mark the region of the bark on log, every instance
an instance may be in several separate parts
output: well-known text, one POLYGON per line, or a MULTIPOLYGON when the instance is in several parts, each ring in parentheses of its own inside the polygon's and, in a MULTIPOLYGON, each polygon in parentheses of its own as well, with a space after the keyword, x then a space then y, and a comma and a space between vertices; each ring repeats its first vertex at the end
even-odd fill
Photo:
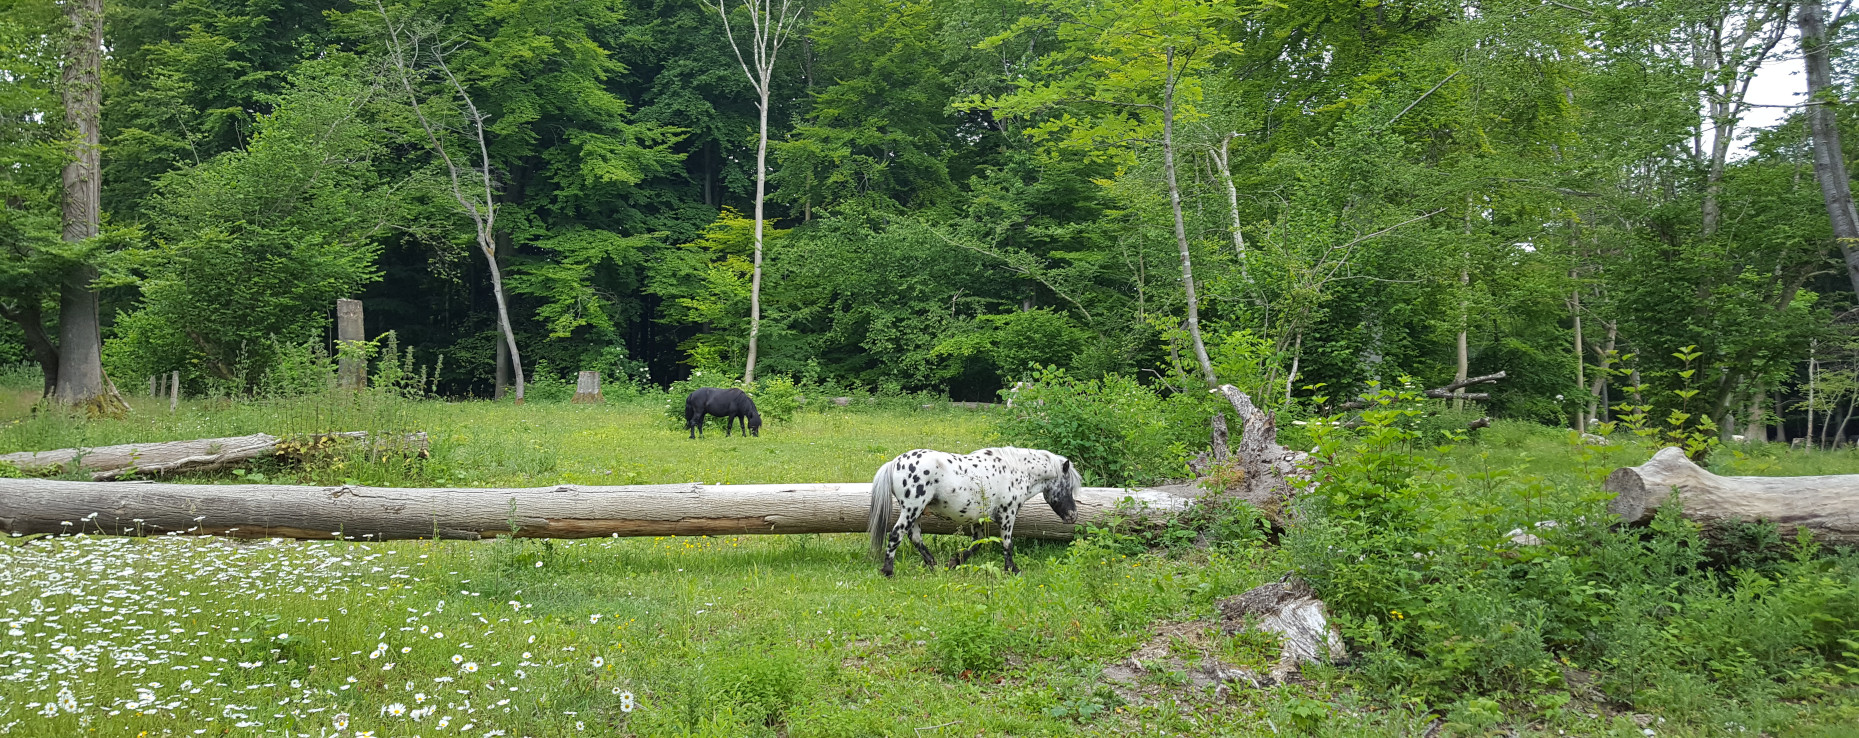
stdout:
MULTIPOLYGON (((85 448, 72 448, 38 452, 22 452, 0 455, 0 461, 10 462, 26 473, 57 473, 73 462, 90 471, 93 481, 113 480, 134 474, 159 475, 216 469, 279 453, 279 443, 288 439, 260 433, 247 436, 85 448)), ((420 432, 380 443, 381 449, 427 455, 427 434, 420 432)), ((304 440, 304 448, 315 448, 342 441, 367 442, 367 432, 343 432, 311 436, 304 440)))
MULTIPOLYGON (((185 485, 130 482, 74 482, 40 479, 0 479, 0 534, 19 535, 86 531, 114 535, 222 535, 245 538, 354 539, 479 539, 504 534, 537 538, 824 533, 863 533, 867 528, 870 500, 870 483, 726 485, 562 486, 519 489, 320 487, 272 485, 185 485)), ((1084 488, 1075 496, 1080 523, 1101 519, 1127 497, 1146 503, 1152 511, 1177 511, 1186 507, 1189 498, 1151 489, 1084 488)), ((1070 539, 1075 526, 1065 524, 1037 497, 1022 507, 1014 533, 1019 538, 1070 539)), ((922 529, 929 533, 956 533, 955 524, 928 515, 922 529)))
POLYGON ((1643 466, 1618 468, 1605 480, 1605 489, 1616 494, 1609 510, 1631 523, 1647 521, 1676 488, 1686 518, 1708 525, 1734 521, 1773 521, 1786 532, 1804 526, 1822 542, 1859 545, 1859 475, 1780 477, 1725 477, 1710 473, 1689 460, 1681 449, 1669 447, 1660 450, 1643 466))
POLYGON ((1347 652, 1339 630, 1328 620, 1326 606, 1309 584, 1294 576, 1280 581, 1267 583, 1217 604, 1226 624, 1224 629, 1229 635, 1248 628, 1278 634, 1281 638, 1281 658, 1269 671, 1270 680, 1281 684, 1297 673, 1302 664, 1317 662, 1341 663, 1347 659, 1347 652))
POLYGON ((1293 479, 1308 479, 1309 471, 1303 466, 1308 454, 1287 449, 1276 442, 1275 421, 1254 405, 1246 394, 1231 385, 1222 385, 1215 390, 1225 395, 1242 424, 1241 437, 1230 453, 1243 471, 1244 487, 1240 492, 1241 498, 1259 509, 1270 519, 1278 520, 1283 502, 1293 495, 1296 490, 1291 483, 1293 479))

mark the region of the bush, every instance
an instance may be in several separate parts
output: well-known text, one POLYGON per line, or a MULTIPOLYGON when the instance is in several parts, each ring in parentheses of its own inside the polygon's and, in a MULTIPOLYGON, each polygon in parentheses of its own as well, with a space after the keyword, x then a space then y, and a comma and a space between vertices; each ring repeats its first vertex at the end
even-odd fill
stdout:
POLYGON ((784 376, 776 376, 758 380, 745 389, 755 402, 758 411, 768 420, 786 422, 792 419, 799 406, 800 389, 792 379, 784 376))
POLYGON ((738 707, 738 714, 749 720, 759 720, 771 724, 778 722, 794 702, 801 689, 803 670, 791 650, 777 648, 725 658, 715 662, 712 682, 715 700, 738 707))
POLYGON ((575 382, 564 377, 562 373, 554 369, 547 360, 541 360, 526 379, 525 400, 529 402, 558 403, 571 400, 575 391, 575 382))
POLYGON ((929 645, 929 650, 937 668, 947 675, 955 676, 966 673, 985 674, 995 671, 1003 665, 1007 639, 1006 632, 984 605, 975 605, 971 608, 956 609, 941 623, 929 645))
POLYGON ((1043 368, 1016 392, 1013 409, 1001 415, 1000 434, 1012 445, 1050 450, 1074 461, 1089 484, 1132 485, 1182 478, 1187 474, 1186 463, 1194 451, 1208 444, 1208 419, 1211 414, 1204 398, 1177 394, 1166 398, 1132 379, 1112 374, 1098 380, 1078 380, 1056 368, 1043 368))
POLYGON ((1388 403, 1361 413, 1364 424, 1355 435, 1324 425, 1318 442, 1327 453, 1321 490, 1299 498, 1301 522, 1282 539, 1297 570, 1317 587, 1360 655, 1360 671, 1368 687, 1435 706, 1460 705, 1455 718, 1470 721, 1487 711, 1467 698, 1524 699, 1545 705, 1566 702, 1565 668, 1593 670, 1610 699, 1700 717, 1699 705, 1753 704, 1776 697, 1803 696, 1859 677, 1859 556, 1822 556, 1807 538, 1798 539, 1787 560, 1764 560, 1766 571, 1713 568, 1698 526, 1682 518, 1676 498, 1665 503, 1648 529, 1616 528, 1604 507, 1610 496, 1579 482, 1554 486, 1507 468, 1450 477, 1425 457, 1417 424, 1427 406, 1410 392, 1383 390, 1388 403), (1540 545, 1523 546, 1510 539, 1519 527, 1542 539, 1540 545))

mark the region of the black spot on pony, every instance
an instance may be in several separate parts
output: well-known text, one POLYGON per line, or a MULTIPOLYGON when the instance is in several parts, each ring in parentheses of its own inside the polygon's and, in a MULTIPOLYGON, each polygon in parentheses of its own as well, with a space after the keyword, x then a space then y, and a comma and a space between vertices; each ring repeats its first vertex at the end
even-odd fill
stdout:
POLYGON ((745 434, 759 437, 759 430, 762 426, 762 419, 752 399, 742 390, 734 388, 700 388, 687 397, 685 411, 687 426, 693 440, 702 434, 707 415, 726 418, 726 437, 728 437, 737 419, 741 419, 745 434))

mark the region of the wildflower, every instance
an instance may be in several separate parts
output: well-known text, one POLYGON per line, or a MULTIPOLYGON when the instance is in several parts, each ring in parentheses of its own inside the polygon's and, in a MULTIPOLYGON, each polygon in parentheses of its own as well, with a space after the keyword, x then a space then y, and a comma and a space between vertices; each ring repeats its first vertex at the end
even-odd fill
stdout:
POLYGON ((387 671, 391 670, 396 666, 395 662, 388 662, 383 665, 382 670, 387 671))
POLYGON ((475 673, 478 669, 476 662, 465 662, 460 668, 466 673, 475 673))
POLYGON ((423 703, 428 697, 423 693, 416 693, 414 697, 416 704, 423 703))
POLYGON ((533 657, 532 652, 524 651, 521 658, 528 659, 533 657))
POLYGON ((621 692, 621 708, 622 712, 632 712, 635 706, 634 697, 632 693, 628 692, 621 692))
POLYGON ((375 738, 375 731, 369 730, 367 731, 357 731, 355 734, 355 738, 375 738))
POLYGON ((577 721, 574 728, 578 731, 585 731, 585 726, 583 721, 577 721))
POLYGON ((447 728, 451 721, 451 716, 443 716, 437 724, 437 728, 443 729, 447 728))
POLYGON ((339 713, 333 717, 333 726, 336 731, 346 730, 349 724, 349 716, 345 713, 339 713))
POLYGON ((604 658, 597 656, 593 658, 592 663, 595 668, 599 668, 604 666, 604 658))
POLYGON ((412 650, 410 646, 403 646, 400 651, 403 654, 408 654, 412 650))
POLYGON ((532 634, 532 635, 528 636, 527 643, 533 644, 536 640, 536 636, 532 634))
POLYGON ((425 625, 421 625, 419 629, 420 633, 424 634, 429 632, 429 626, 425 625))
POLYGON ((464 661, 464 657, 458 654, 454 654, 451 658, 452 663, 456 664, 460 664, 464 661))
POLYGON ((387 715, 395 717, 399 717, 405 714, 407 709, 404 704, 396 702, 388 705, 385 709, 387 715))
POLYGON ((596 613, 590 615, 589 620, 590 624, 597 624, 602 614, 596 613))

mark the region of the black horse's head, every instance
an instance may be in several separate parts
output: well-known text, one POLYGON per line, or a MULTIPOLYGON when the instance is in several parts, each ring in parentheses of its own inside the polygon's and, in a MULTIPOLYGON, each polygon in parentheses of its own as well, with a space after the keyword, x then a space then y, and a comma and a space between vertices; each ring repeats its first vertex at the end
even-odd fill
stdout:
POLYGON ((746 425, 752 436, 759 437, 759 431, 763 424, 762 417, 759 413, 759 411, 751 410, 746 425))
POLYGON ((1066 458, 1054 455, 1062 461, 1059 475, 1048 482, 1045 491, 1045 498, 1056 515, 1066 524, 1076 524, 1076 506, 1075 495, 1082 486, 1081 476, 1074 465, 1066 458))

